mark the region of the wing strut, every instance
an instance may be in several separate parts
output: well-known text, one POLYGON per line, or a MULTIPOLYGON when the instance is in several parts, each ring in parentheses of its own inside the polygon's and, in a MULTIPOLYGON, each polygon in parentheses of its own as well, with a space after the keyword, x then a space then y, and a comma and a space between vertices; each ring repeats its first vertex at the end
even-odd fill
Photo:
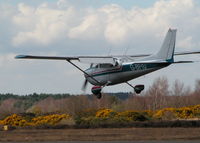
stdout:
POLYGON ((135 87, 128 82, 126 82, 128 85, 134 89, 135 87))
POLYGON ((75 64, 69 60, 65 60, 75 67, 85 74, 89 77, 91 78, 99 84, 101 85, 101 83, 93 77, 87 73, 75 64))

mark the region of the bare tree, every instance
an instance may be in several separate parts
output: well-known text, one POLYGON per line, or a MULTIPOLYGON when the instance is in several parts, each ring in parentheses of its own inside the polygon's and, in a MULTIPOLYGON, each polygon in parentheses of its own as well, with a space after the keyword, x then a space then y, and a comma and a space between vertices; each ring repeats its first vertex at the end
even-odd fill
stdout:
POLYGON ((0 114, 3 115, 7 115, 15 113, 19 113, 22 112, 21 109, 15 107, 15 103, 18 101, 16 99, 10 98, 11 99, 7 99, 2 102, 0 106, 0 114))
POLYGON ((195 88, 195 92, 196 94, 200 94, 200 79, 199 79, 197 80, 196 81, 195 88))
POLYGON ((149 89, 147 92, 147 95, 151 97, 151 101, 150 99, 149 104, 151 110, 155 110, 160 109, 164 107, 166 103, 166 96, 170 95, 169 94, 169 88, 168 81, 166 77, 160 77, 156 79, 153 84, 149 89))

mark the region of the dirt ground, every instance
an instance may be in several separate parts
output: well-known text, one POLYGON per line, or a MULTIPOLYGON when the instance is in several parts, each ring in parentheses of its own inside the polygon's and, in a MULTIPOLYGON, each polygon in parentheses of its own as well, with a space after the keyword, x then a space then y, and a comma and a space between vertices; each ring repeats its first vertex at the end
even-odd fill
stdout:
POLYGON ((150 140, 200 140, 200 128, 110 128, 108 129, 18 129, 10 131, 0 131, 0 141, 117 141, 150 140))

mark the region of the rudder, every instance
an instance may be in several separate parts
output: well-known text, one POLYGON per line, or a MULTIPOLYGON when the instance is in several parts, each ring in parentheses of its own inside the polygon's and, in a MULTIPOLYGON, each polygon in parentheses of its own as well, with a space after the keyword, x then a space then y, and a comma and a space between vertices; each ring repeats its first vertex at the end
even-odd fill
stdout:
POLYGON ((176 38, 176 31, 178 30, 174 29, 169 29, 168 32, 169 33, 167 33, 161 48, 159 51, 155 56, 156 59, 160 59, 165 60, 169 62, 174 62, 174 53, 176 38))

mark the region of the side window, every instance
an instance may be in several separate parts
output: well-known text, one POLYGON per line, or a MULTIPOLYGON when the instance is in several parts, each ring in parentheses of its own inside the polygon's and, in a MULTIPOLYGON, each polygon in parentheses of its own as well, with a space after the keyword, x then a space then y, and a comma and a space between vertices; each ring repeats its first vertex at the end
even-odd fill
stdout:
POLYGON ((98 64, 93 66, 95 68, 110 68, 115 67, 111 64, 98 64))
POLYGON ((115 63, 116 68, 118 65, 119 67, 119 64, 117 60, 115 63))
POLYGON ((114 66, 112 64, 108 64, 108 67, 112 68, 114 66))
POLYGON ((99 64, 100 68, 112 68, 114 66, 111 64, 99 64))
POLYGON ((99 67, 99 64, 98 64, 94 67, 97 68, 99 67))

